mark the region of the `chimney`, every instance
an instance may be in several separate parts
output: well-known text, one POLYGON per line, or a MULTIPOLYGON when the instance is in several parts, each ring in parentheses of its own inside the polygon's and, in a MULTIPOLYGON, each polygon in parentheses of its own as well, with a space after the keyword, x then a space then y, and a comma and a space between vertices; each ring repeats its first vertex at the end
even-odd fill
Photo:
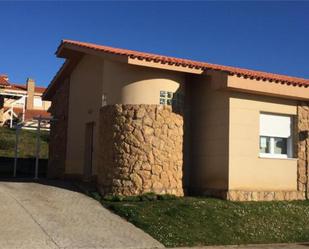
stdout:
POLYGON ((28 78, 26 83, 27 91, 27 96, 28 94, 26 105, 26 109, 33 109, 34 103, 35 84, 35 81, 33 79, 29 78, 28 78))

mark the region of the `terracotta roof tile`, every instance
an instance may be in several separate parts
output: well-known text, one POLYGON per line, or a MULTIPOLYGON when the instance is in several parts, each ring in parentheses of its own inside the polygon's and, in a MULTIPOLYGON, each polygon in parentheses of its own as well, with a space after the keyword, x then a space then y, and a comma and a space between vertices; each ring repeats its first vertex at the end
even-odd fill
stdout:
MULTIPOLYGON (((27 87, 26 85, 18 84, 11 84, 11 88, 10 89, 14 90, 18 90, 27 91, 27 87)), ((46 87, 44 87, 36 86, 35 88, 35 92, 38 93, 43 93, 46 89, 46 87)))
POLYGON ((25 113, 25 120, 30 120, 34 118, 35 117, 40 117, 38 116, 47 117, 51 117, 51 114, 48 112, 44 110, 26 110, 25 113))
MULTIPOLYGON (((40 117, 38 116, 47 117, 51 117, 51 114, 48 112, 44 110, 25 110, 25 120, 31 120, 35 117, 40 117)), ((23 109, 21 108, 14 108, 14 111, 17 115, 21 116, 23 111, 23 109)), ((4 111, 8 110, 10 108, 8 107, 4 107, 4 111)))
POLYGON ((221 65, 202 62, 159 55, 155 54, 147 53, 124 49, 115 48, 107 46, 98 45, 90 43, 81 42, 69 40, 63 40, 58 48, 57 53, 63 45, 68 44, 91 49, 104 52, 119 55, 123 55, 132 58, 140 60, 152 61, 157 63, 173 65, 192 68, 207 70, 213 70, 226 72, 231 75, 235 75, 239 77, 243 77, 252 79, 273 81, 273 82, 291 85, 296 86, 295 85, 309 87, 309 79, 307 79, 282 75, 246 69, 235 67, 221 65))
POLYGON ((6 80, 4 75, 0 75, 0 86, 9 86, 10 85, 8 81, 6 80))

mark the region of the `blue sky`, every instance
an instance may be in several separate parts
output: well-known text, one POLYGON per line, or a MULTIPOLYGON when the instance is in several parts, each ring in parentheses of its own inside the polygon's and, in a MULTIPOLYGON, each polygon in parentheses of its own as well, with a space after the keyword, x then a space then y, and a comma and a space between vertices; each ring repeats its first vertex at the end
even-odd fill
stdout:
POLYGON ((179 57, 221 64, 241 67, 301 77, 309 78, 309 2, 177 2, 173 1, 165 2, 135 2, 131 1, 121 2, 75 2, 71 1, 61 2, 0 2, 0 73, 8 73, 12 82, 24 83, 27 77, 33 77, 40 85, 47 85, 57 71, 63 60, 55 57, 54 53, 61 39, 71 39, 179 57))

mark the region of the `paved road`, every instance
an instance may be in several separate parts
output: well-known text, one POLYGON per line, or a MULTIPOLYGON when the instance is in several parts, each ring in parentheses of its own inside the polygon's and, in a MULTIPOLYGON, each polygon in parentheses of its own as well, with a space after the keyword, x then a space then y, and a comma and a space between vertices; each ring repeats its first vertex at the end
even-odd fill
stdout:
POLYGON ((61 188, 36 183, 8 182, 0 182, 0 249, 56 249, 60 248, 67 249, 132 248, 159 248, 164 246, 139 229, 104 208, 96 201, 80 193, 61 188))

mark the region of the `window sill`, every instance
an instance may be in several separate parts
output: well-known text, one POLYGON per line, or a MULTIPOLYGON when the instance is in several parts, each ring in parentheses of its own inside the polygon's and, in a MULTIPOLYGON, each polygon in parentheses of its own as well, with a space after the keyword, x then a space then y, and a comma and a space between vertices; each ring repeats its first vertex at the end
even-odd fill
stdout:
POLYGON ((264 159, 269 159, 284 160, 292 160, 296 161, 299 159, 297 158, 281 157, 279 155, 279 157, 275 155, 259 155, 259 157, 257 158, 264 159))

